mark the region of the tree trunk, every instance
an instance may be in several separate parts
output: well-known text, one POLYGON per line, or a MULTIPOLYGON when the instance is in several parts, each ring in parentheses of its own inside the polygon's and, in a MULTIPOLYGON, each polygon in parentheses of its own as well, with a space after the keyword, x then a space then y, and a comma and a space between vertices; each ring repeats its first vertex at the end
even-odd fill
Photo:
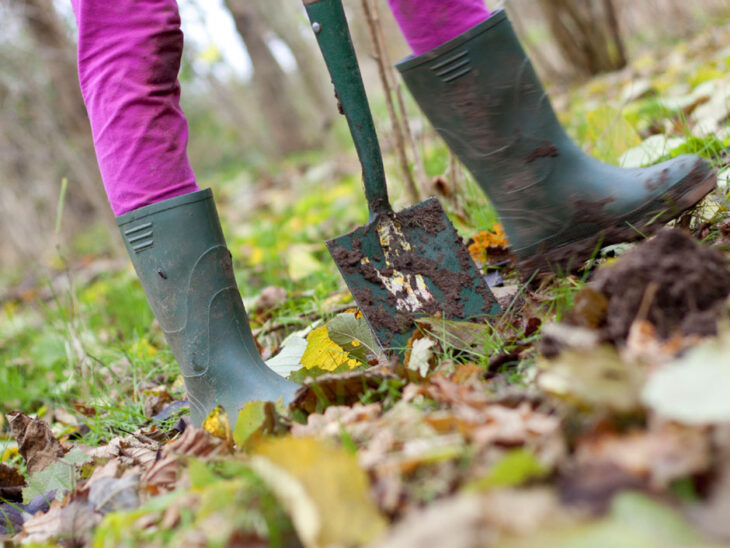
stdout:
POLYGON ((540 4, 552 33, 564 57, 580 73, 590 75, 621 69, 627 64, 613 3, 609 0, 540 0, 540 4))
POLYGON ((265 28, 257 14, 250 4, 251 0, 224 0, 233 17, 237 30, 244 42, 253 65, 254 73, 254 82, 259 99, 259 105, 267 119, 271 136, 281 154, 285 154, 306 149, 308 144, 304 134, 301 118, 288 92, 287 77, 268 47, 265 38, 265 28))
POLYGON ((71 192, 68 197, 69 206, 73 208, 75 204, 101 213, 108 211, 108 205, 95 157, 88 118, 79 87, 75 59, 75 46, 68 37, 51 0, 22 0, 20 12, 25 26, 36 45, 35 52, 41 61, 49 78, 49 84, 45 90, 49 97, 47 101, 53 107, 48 109, 54 119, 65 153, 62 162, 66 164, 70 179, 79 184, 83 190, 82 194, 71 192))
POLYGON ((278 38, 288 46, 296 62, 303 87, 311 100, 314 110, 318 113, 335 113, 336 102, 330 84, 330 80, 318 50, 314 45, 314 39, 312 31, 307 28, 310 41, 304 38, 301 25, 296 21, 296 13, 288 3, 281 0, 256 0, 251 2, 264 22, 278 38))

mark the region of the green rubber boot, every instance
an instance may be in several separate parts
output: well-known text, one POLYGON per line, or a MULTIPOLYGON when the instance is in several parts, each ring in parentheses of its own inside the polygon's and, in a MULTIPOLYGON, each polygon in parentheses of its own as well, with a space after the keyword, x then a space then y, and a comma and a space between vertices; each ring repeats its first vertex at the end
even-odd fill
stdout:
POLYGON ((223 406, 232 424, 237 418, 239 409, 250 400, 290 401, 298 387, 270 370, 259 356, 249 325, 247 315, 234 277, 231 255, 226 246, 210 188, 170 199, 132 211, 117 218, 127 249, 151 307, 161 327, 184 376, 193 424, 198 426, 217 405, 223 406))
POLYGON ((537 270, 567 271, 577 268, 601 246, 631 240, 652 232, 697 203, 715 187, 715 177, 708 163, 695 156, 684 155, 655 166, 638 169, 624 169, 602 163, 585 154, 567 135, 559 123, 535 73, 504 12, 499 10, 485 21, 456 38, 421 56, 407 58, 397 65, 410 91, 434 127, 475 178, 496 208, 523 274, 527 277, 537 270))

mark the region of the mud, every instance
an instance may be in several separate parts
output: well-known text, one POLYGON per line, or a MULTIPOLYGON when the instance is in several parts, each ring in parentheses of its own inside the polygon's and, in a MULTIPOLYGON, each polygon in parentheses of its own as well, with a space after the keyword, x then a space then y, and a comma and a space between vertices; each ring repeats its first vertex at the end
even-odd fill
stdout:
POLYGON ((592 285, 606 297, 608 301, 603 328, 608 340, 619 341, 625 339, 633 322, 638 319, 647 320, 655 326, 658 336, 668 338, 676 333, 708 335, 716 333, 716 321, 718 312, 730 292, 730 262, 718 251, 700 244, 680 230, 667 228, 662 230, 653 238, 631 250, 614 264, 600 269, 595 275, 592 285))
POLYGON ((425 314, 429 315, 442 314, 448 318, 465 318, 464 303, 461 293, 464 288, 473 288, 482 299, 484 314, 491 312, 494 298, 476 269, 463 241, 447 222, 442 208, 436 200, 429 200, 415 207, 393 215, 393 220, 399 224, 412 249, 393 247, 389 265, 381 267, 377 263, 363 262, 362 242, 355 237, 351 251, 342 246, 336 246, 331 249, 332 256, 345 275, 356 275, 368 284, 347 283, 370 324, 379 329, 385 329, 393 333, 406 333, 413 328, 415 317, 425 314), (383 302, 382 294, 374 288, 385 289, 380 277, 391 278, 395 271, 410 274, 420 274, 444 295, 439 298, 421 302, 421 309, 415 314, 396 311, 397 299, 408 297, 405 289, 398 295, 387 294, 387 304, 383 302), (447 231, 453 232, 453 249, 458 260, 459 272, 444 267, 444 256, 440 254, 434 257, 435 253, 427 246, 433 246, 436 237, 447 231))
MULTIPOLYGON (((644 210, 632 213, 632 219, 616 219, 612 221, 605 219, 609 223, 603 229, 584 239, 540 250, 529 257, 521 257, 517 266, 523 280, 531 279, 537 273, 541 274, 546 272, 563 273, 577 270, 589 259, 599 246, 604 247, 615 243, 635 241, 643 236, 651 236, 660 230, 665 222, 678 217, 682 213, 695 205, 715 188, 716 177, 698 160, 683 181, 675 185, 662 196, 666 208, 662 215, 656 216, 656 204, 651 204, 644 210), (652 219, 652 224, 645 224, 652 219)), ((602 212, 602 207, 598 208, 601 202, 594 202, 593 214, 602 212)), ((580 219, 586 216, 576 210, 576 215, 580 219)), ((593 219, 594 222, 603 220, 601 216, 593 219)))
POLYGON ((400 212, 395 215, 395 219, 400 223, 404 230, 408 228, 419 228, 430 235, 437 235, 446 229, 443 218, 445 213, 436 199, 429 199, 413 207, 400 212))
POLYGON ((342 246, 338 246, 331 249, 331 254, 337 265, 346 272, 354 272, 356 271, 362 257, 358 240, 353 240, 353 249, 349 250, 342 246))
POLYGON ((605 214, 604 210, 606 206, 614 202, 615 198, 609 196, 603 199, 595 201, 575 200, 572 204, 574 211, 573 219, 574 223, 603 223, 610 222, 610 218, 605 214))
POLYGON ((546 142, 545 144, 537 147, 527 156, 526 161, 527 163, 531 163, 538 159, 542 158, 551 157, 558 157, 559 153, 558 149, 552 143, 546 142))

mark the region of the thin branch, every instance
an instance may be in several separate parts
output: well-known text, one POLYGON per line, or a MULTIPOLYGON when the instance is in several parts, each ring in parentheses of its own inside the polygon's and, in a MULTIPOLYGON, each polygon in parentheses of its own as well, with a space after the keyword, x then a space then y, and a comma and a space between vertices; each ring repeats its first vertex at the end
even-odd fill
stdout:
POLYGON ((378 25, 371 9, 370 0, 361 0, 368 27, 371 44, 373 48, 373 55, 377 63, 380 79, 384 89, 387 107, 395 140, 396 152, 399 162, 406 184, 406 188, 410 198, 414 203, 420 201, 420 194, 416 185, 409 167, 408 160, 405 150, 405 141, 402 128, 398 121, 391 93, 391 87, 387 75, 380 43, 377 36, 377 29, 378 25))

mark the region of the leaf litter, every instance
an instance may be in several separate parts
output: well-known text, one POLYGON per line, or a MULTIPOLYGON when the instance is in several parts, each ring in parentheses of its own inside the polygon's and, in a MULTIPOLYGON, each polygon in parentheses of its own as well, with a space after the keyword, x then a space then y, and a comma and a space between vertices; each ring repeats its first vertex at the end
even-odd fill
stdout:
MULTIPOLYGON (((730 329, 727 190, 718 191, 676 228, 664 231, 615 258, 606 253, 581 272, 534 287, 523 286, 511 270, 508 243, 498 226, 471 236, 471 256, 488 272, 499 272, 505 286, 494 288, 506 313, 497 323, 451 322, 439 317, 421 318, 402 363, 385 359, 366 323, 341 292, 330 295, 327 317, 276 318, 294 294, 275 285, 264 289, 250 309, 263 352, 278 370, 303 384, 289 409, 273 402, 249 402, 234 424, 218 409, 199 430, 178 414, 183 405, 173 384, 149 383, 142 392, 137 428, 114 428, 87 446, 82 431, 103 408, 94 401, 46 412, 44 420, 11 413, 3 430, 12 447, 0 446, 0 538, 11 543, 52 543, 57 545, 290 546, 675 546, 720 545, 730 542, 730 409, 727 402, 730 329)), ((716 164, 728 168, 726 77, 665 91, 639 62, 628 70, 640 84, 615 75, 594 82, 601 103, 606 95, 623 96, 632 128, 614 107, 595 108, 590 117, 597 155, 639 165, 699 146, 717 152, 716 164), (686 118, 663 112, 661 120, 642 120, 660 97, 665 108, 686 118), (708 139, 708 128, 720 136, 708 139)), ((323 268, 312 247, 303 246, 284 265, 294 277, 306 277, 323 268)), ((656 65, 657 74, 673 62, 690 72, 702 41, 656 65)), ((148 341, 138 349, 151 354, 148 341)))

